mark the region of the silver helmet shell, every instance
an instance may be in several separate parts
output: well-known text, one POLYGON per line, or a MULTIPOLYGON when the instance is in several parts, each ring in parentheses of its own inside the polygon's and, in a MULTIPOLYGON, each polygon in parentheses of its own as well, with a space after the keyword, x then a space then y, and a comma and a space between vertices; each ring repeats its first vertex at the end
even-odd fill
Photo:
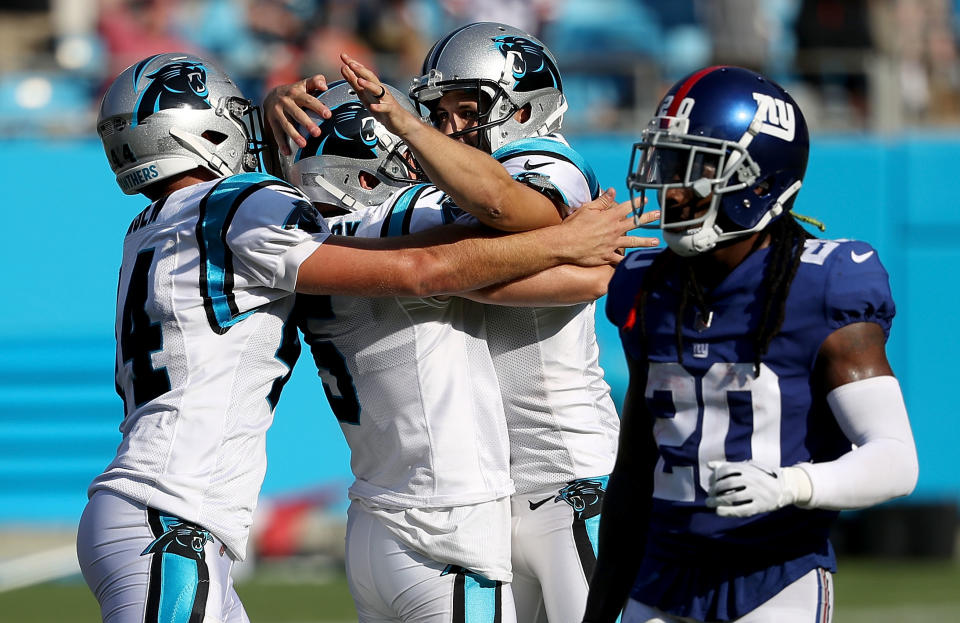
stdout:
POLYGON ((127 68, 112 83, 103 96, 97 122, 97 130, 118 184, 125 194, 137 194, 147 186, 191 169, 202 167, 221 177, 241 172, 259 170, 262 130, 259 109, 246 99, 227 75, 209 61, 189 54, 165 53, 148 57, 127 68))
MULTIPOLYGON (((356 211, 368 206, 380 205, 395 191, 421 180, 405 143, 376 120, 359 99, 355 90, 344 80, 330 84, 317 98, 327 106, 333 115, 325 120, 312 111, 305 111, 320 128, 320 136, 312 137, 298 124, 297 129, 307 140, 307 145, 301 149, 287 137, 291 155, 279 155, 283 177, 302 190, 313 202, 338 206, 349 211, 356 211)), ((383 85, 403 107, 419 118, 419 114, 406 95, 390 85, 383 85)))
POLYGON ((559 130, 567 105, 562 89, 562 83, 555 58, 543 43, 525 31, 503 24, 491 22, 477 22, 459 28, 435 43, 425 59, 420 77, 414 79, 409 91, 412 99, 432 113, 436 103, 446 92, 460 90, 478 90, 479 121, 477 127, 466 130, 480 132, 480 145, 492 153, 504 145, 522 138, 545 135, 559 130), (514 118, 514 113, 529 104, 531 116, 522 124, 514 118))

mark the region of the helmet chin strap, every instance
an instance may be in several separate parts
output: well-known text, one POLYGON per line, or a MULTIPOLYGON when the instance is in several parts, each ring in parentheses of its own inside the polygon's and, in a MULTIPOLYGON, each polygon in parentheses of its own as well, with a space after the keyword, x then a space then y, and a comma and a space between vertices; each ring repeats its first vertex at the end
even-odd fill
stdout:
POLYGON ((319 174, 313 174, 315 184, 328 193, 345 209, 353 213, 365 205, 364 204, 345 192, 341 191, 334 185, 329 182, 319 174))
POLYGON ((561 93, 559 96, 559 105, 555 111, 550 114, 544 122, 537 130, 537 136, 543 136, 561 128, 562 118, 568 107, 565 96, 561 93))
POLYGON ((692 257, 712 250, 720 240, 724 232, 715 224, 717 209, 711 209, 701 226, 694 232, 675 233, 668 230, 663 230, 663 237, 670 249, 678 255, 685 257, 692 257))
POLYGON ((184 147, 193 152, 206 162, 211 170, 215 173, 223 177, 229 176, 234 174, 225 161, 205 148, 200 138, 193 134, 185 132, 175 127, 171 127, 168 132, 184 147))
POLYGON ((747 236, 765 229, 768 224, 783 213, 785 204, 798 192, 802 185, 801 181, 797 180, 780 195, 771 207, 752 228, 731 232, 724 232, 715 222, 718 210, 712 208, 709 214, 702 225, 696 232, 677 234, 664 229, 663 236, 670 249, 680 256, 690 257, 707 252, 715 248, 718 243, 747 236))

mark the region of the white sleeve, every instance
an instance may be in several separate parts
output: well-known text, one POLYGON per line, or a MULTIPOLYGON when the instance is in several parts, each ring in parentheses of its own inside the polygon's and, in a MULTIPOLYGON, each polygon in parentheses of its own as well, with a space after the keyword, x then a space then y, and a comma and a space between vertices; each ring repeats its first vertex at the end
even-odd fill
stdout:
POLYGON ((251 194, 239 206, 227 232, 227 243, 253 282, 292 293, 295 289, 299 267, 330 235, 329 229, 310 203, 294 194, 265 188, 251 194))
POLYGON ((821 508, 839 510, 863 508, 909 494, 915 487, 918 476, 918 462, 915 444, 900 386, 896 378, 891 376, 878 376, 842 385, 827 394, 827 401, 841 429, 855 447, 834 461, 794 465, 806 473, 812 485, 812 495, 809 502, 799 505, 805 508, 821 508))
POLYGON ((566 206, 566 216, 582 205, 592 200, 592 188, 585 174, 578 166, 571 162, 550 154, 530 154, 523 152, 501 161, 508 172, 515 179, 532 187, 542 193, 555 198, 566 206))

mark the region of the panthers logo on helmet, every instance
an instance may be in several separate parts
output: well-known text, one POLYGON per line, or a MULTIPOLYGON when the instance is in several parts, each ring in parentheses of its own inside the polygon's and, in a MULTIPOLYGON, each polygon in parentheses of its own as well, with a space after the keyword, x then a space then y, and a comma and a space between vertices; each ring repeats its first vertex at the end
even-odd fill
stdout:
POLYGON ((559 72, 553 63, 547 56, 544 49, 541 45, 526 38, 512 36, 500 36, 493 39, 497 48, 505 57, 509 57, 509 53, 513 52, 513 76, 516 80, 514 90, 520 92, 532 91, 544 88, 560 88, 559 72))
POLYGON ((361 159, 373 159, 377 157, 376 147, 377 141, 375 133, 375 119, 360 102, 355 101, 343 104, 333 109, 331 117, 320 124, 320 136, 309 139, 307 145, 298 152, 296 161, 312 156, 323 155, 333 155, 361 159))
POLYGON ((166 519, 169 523, 167 531, 156 539, 140 555, 145 555, 149 553, 169 553, 196 560, 202 560, 204 556, 204 545, 208 542, 213 540, 212 534, 208 531, 190 524, 168 517, 166 519))
POLYGON ((604 490, 602 481, 593 479, 580 479, 572 482, 562 489, 556 497, 555 501, 564 501, 574 509, 574 515, 576 520, 585 520, 600 514, 604 490))
MULTIPOLYGON (((145 77, 149 80, 146 87, 140 94, 134 110, 134 116, 131 125, 135 126, 157 111, 175 108, 208 109, 212 107, 208 100, 207 73, 203 64, 194 62, 185 61, 167 64, 145 77)), ((145 59, 134 73, 134 85, 139 83, 142 71, 151 59, 145 59)))

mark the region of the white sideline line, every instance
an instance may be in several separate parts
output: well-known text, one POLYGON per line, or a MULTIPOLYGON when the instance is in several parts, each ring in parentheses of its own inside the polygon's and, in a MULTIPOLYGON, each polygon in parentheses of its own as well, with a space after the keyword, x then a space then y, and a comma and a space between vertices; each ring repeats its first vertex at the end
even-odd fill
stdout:
POLYGON ((80 570, 74 544, 60 547, 7 560, 0 561, 0 592, 8 591, 77 574, 80 570))

